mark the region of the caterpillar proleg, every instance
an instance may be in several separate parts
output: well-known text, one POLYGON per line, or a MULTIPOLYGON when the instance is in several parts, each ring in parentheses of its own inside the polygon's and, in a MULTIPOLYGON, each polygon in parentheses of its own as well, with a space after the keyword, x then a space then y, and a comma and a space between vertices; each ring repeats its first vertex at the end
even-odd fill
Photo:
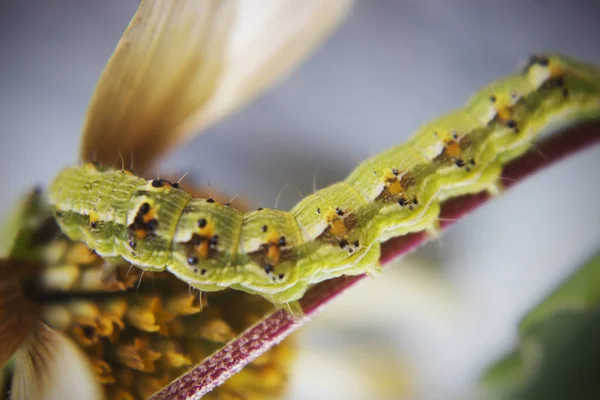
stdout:
POLYGON ((600 69, 557 53, 533 56, 521 70, 482 89, 469 100, 465 106, 422 126, 407 143, 393 147, 363 162, 343 181, 317 191, 301 200, 290 212, 262 208, 245 214, 211 199, 193 198, 175 184, 162 180, 145 180, 125 171, 90 164, 64 169, 50 185, 49 193, 56 217, 62 229, 71 239, 83 241, 104 258, 119 257, 145 270, 167 270, 194 287, 208 292, 231 288, 260 295, 277 304, 292 302, 302 297, 309 285, 338 276, 376 273, 379 269, 380 244, 387 239, 423 230, 436 231, 441 202, 452 197, 484 191, 496 194, 501 190, 500 175, 504 164, 526 152, 541 134, 553 127, 600 118, 600 69))

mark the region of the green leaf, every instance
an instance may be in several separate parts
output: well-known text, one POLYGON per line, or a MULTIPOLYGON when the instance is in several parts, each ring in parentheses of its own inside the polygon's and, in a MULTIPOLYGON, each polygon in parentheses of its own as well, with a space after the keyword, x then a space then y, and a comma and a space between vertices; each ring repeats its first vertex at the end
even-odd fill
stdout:
POLYGON ((537 399, 600 398, 600 382, 597 378, 597 367, 600 363, 600 253, 570 277, 524 317, 519 326, 519 347, 498 361, 486 371, 481 381, 481 398, 490 399, 537 399))

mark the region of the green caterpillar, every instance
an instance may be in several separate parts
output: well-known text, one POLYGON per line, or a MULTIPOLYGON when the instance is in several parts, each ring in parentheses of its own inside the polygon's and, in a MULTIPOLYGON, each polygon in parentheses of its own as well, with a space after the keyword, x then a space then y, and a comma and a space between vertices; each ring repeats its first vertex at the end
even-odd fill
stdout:
POLYGON ((441 201, 452 197, 484 191, 496 194, 501 190, 500 176, 504 164, 527 151, 535 138, 549 128, 600 117, 600 69, 557 54, 533 56, 522 70, 482 89, 463 107, 421 127, 407 143, 392 148, 363 162, 346 179, 307 196, 289 212, 263 208, 246 214, 211 199, 193 198, 175 184, 162 180, 144 180, 125 170, 116 170, 88 164, 63 170, 49 187, 50 200, 61 228, 71 239, 83 241, 104 258, 123 258, 146 271, 167 270, 199 290, 214 291, 231 288, 259 295, 278 305, 299 300, 311 284, 343 275, 373 274, 379 270, 380 243, 390 238, 422 230, 436 232, 441 201))

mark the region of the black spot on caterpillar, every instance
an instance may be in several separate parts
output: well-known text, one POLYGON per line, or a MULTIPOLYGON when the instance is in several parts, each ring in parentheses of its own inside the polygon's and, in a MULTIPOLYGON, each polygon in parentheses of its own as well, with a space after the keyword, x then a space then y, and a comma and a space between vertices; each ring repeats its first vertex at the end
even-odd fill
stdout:
POLYGON ((390 238, 418 231, 436 229, 441 201, 456 196, 483 191, 497 194, 501 187, 499 179, 504 164, 527 151, 535 138, 551 127, 600 117, 600 69, 560 55, 533 56, 523 69, 480 90, 463 108, 422 126, 407 143, 392 148, 362 163, 343 181, 320 190, 304 198, 289 212, 262 208, 245 214, 210 199, 197 199, 167 181, 148 181, 130 174, 89 164, 63 170, 50 186, 50 196, 59 225, 71 239, 84 241, 102 257, 120 257, 145 270, 167 270, 199 290, 214 291, 230 288, 260 295, 277 304, 295 301, 302 297, 309 285, 334 277, 377 272, 379 268, 380 243, 390 238))

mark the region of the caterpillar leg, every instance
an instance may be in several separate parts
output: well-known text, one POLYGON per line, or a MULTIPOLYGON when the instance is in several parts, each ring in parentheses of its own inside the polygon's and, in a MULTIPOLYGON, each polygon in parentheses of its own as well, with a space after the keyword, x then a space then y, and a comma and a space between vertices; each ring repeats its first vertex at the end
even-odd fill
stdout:
POLYGON ((428 204, 422 205, 423 209, 419 209, 419 212, 409 219, 402 220, 397 223, 391 223, 383 229, 379 236, 379 241, 384 242, 392 238, 406 235, 412 233, 430 229, 434 223, 436 223, 440 213, 440 202, 433 200, 428 204))
POLYGON ((276 307, 285 309, 293 316, 295 320, 300 320, 304 318, 305 314, 299 301, 293 301, 286 303, 282 304, 278 304, 276 307))
POLYGON ((502 181, 501 178, 496 181, 489 184, 487 188, 485 189, 488 194, 492 197, 496 197, 502 194, 504 190, 504 186, 502 181))
POLYGON ((492 195, 496 195, 500 193, 502 187, 500 183, 502 169, 502 165, 498 163, 492 163, 484 168, 478 175, 476 180, 473 180, 467 184, 464 184, 460 186, 445 188, 442 194, 439 195, 440 200, 443 201, 463 195, 479 193, 479 192, 486 191, 492 195))
POLYGON ((381 255, 380 246, 378 243, 373 243, 366 253, 364 257, 360 259, 358 263, 351 268, 344 272, 344 275, 351 276, 361 275, 365 274, 373 277, 377 276, 382 272, 382 268, 379 261, 381 255))
MULTIPOLYGON (((279 308, 285 308, 293 314, 303 315, 302 310, 298 302, 304 295, 308 288, 308 282, 300 281, 290 288, 281 292, 274 293, 262 292, 254 292, 252 293, 260 295, 270 302, 277 306, 279 308)), ((245 288, 244 291, 249 291, 245 288)))
POLYGON ((441 224, 439 223, 442 222, 438 219, 439 220, 432 221, 430 225, 424 229, 424 231, 428 239, 433 241, 434 240, 438 239, 442 232, 441 224))
POLYGON ((378 262, 366 268, 365 274, 373 278, 378 276, 382 274, 383 270, 383 268, 378 262))

